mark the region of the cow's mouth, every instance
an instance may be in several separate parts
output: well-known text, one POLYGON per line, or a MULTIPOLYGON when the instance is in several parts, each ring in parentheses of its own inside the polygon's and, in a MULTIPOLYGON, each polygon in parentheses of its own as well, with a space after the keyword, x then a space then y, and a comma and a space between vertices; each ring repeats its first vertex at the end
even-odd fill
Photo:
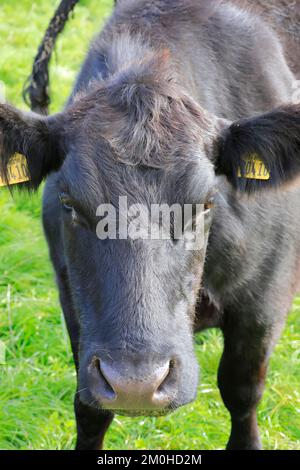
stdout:
POLYGON ((167 409, 165 410, 111 410, 117 415, 118 415, 130 417, 142 417, 140 416, 149 417, 157 417, 164 416, 170 413, 172 410, 167 409))
POLYGON ((117 409, 111 410, 114 414, 123 416, 132 417, 142 417, 140 416, 149 417, 158 417, 165 416, 173 412, 183 405, 171 404, 173 405, 166 408, 154 410, 149 409, 141 410, 129 410, 117 409))

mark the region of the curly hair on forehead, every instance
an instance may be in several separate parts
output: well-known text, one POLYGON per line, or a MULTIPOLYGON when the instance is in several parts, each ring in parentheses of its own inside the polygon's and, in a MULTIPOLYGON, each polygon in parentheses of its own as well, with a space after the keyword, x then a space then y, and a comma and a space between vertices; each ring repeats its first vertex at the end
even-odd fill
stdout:
POLYGON ((201 145, 204 130, 208 136, 212 126, 210 116, 186 94, 178 84, 176 78, 176 72, 172 66, 167 49, 159 52, 149 53, 143 60, 139 60, 128 65, 101 83, 92 83, 88 89, 76 98, 70 110, 76 122, 79 117, 83 120, 84 133, 92 140, 101 137, 107 141, 113 151, 112 156, 123 163, 131 165, 142 165, 158 168, 174 162, 178 162, 178 158, 185 159, 191 148, 201 145))

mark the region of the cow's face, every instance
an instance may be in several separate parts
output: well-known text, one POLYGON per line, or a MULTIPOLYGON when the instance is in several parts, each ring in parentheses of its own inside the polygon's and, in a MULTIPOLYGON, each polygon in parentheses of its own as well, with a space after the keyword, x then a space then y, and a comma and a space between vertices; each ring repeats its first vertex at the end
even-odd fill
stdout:
POLYGON ((198 368, 193 348, 194 307, 200 287, 215 190, 215 176, 211 161, 199 156, 186 165, 173 166, 166 170, 127 165, 114 160, 114 156, 97 136, 95 144, 86 146, 84 156, 76 151, 69 154, 60 173, 59 181, 65 253, 73 297, 81 320, 80 385, 82 400, 126 413, 164 413, 190 401, 195 397, 198 374, 198 368), (121 223, 128 232, 122 234, 121 223), (102 163, 96 155, 102 155, 102 163), (83 195, 80 188, 86 188, 83 195))
MULTIPOLYGON (((85 110, 85 119, 73 124, 68 136, 68 142, 72 142, 58 179, 62 216, 65 253, 72 294, 81 322, 81 332, 79 372, 81 400, 128 414, 161 414, 191 401, 195 396, 198 377, 198 369, 193 346, 193 329, 195 305, 200 286, 216 188, 216 178, 213 164, 207 153, 206 147, 210 142, 213 123, 197 110, 187 98, 178 99, 145 89, 136 91, 128 103, 116 101, 121 92, 113 87, 98 89, 93 101, 98 105, 85 110), (157 100, 157 116, 149 116, 148 106, 154 105, 157 100), (140 119, 127 122, 137 108, 140 119)), ((82 112, 83 101, 74 104, 78 113, 82 112)))
POLYGON ((236 189, 254 191, 258 185, 256 180, 245 178, 243 161, 255 153, 267 167, 271 176, 259 185, 271 186, 290 179, 299 173, 300 125, 299 106, 286 107, 269 114, 229 126, 221 120, 207 116, 192 102, 169 83, 145 81, 134 85, 126 75, 120 83, 115 81, 92 91, 62 114, 49 118, 21 114, 9 106, 0 105, 0 160, 4 170, 15 151, 26 155, 33 185, 37 186, 49 172, 60 169, 58 197, 61 201, 62 228, 66 263, 72 298, 80 319, 79 387, 82 402, 127 414, 163 414, 192 400, 196 392, 198 371, 192 344, 194 308, 201 282, 209 229, 213 215, 213 201, 216 190, 216 172, 224 174, 236 189), (159 218, 146 223, 152 207, 164 205, 170 209, 175 203, 184 212, 184 205, 191 205, 195 210, 183 217, 182 236, 177 239, 174 232, 174 217, 166 224, 159 218), (191 246, 191 235, 200 232, 199 246, 191 246), (169 237, 159 236, 151 237, 153 225, 169 237), (120 220, 131 234, 120 234, 120 220))

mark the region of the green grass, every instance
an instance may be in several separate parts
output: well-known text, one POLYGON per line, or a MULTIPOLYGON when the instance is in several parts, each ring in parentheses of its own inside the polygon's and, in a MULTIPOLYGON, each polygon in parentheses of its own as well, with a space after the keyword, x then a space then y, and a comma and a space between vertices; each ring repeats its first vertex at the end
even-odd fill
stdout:
MULTIPOLYGON (((40 221, 40 193, 31 198, 15 194, 14 201, 5 190, 0 190, 0 339, 5 343, 7 351, 6 364, 0 367, 0 449, 71 449, 75 438, 72 404, 75 385, 75 376, 72 359, 59 304, 40 221)), ((165 418, 116 418, 107 435, 106 447, 110 449, 215 449, 224 448, 229 431, 229 417, 222 403, 216 384, 216 372, 222 348, 222 339, 219 332, 211 331, 196 337, 196 348, 202 370, 202 378, 197 401, 165 418)), ((294 303, 286 329, 272 357, 265 395, 259 410, 259 420, 265 449, 300 449, 300 298, 294 303)), ((22 86, 31 69, 31 64, 41 37, 58 2, 39 0, 2 0, 0 7, 0 36, 1 40, 0 79, 6 83, 8 100, 25 109, 21 97, 22 86)), ((108 0, 82 0, 58 43, 56 55, 51 68, 52 98, 52 111, 58 111, 65 101, 87 49, 89 41, 110 11, 112 2, 108 0)))

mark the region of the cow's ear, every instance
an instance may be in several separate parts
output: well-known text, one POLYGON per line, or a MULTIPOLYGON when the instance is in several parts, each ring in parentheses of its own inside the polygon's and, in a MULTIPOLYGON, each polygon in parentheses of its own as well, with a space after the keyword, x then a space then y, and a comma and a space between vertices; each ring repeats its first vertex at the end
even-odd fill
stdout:
POLYGON ((225 127, 223 122, 222 129, 215 156, 216 173, 225 175, 235 188, 248 192, 270 187, 275 187, 292 180, 300 176, 300 104, 295 104, 282 107, 268 113, 252 118, 241 120, 225 127))
POLYGON ((28 113, 22 112, 7 104, 0 104, 0 177, 1 185, 12 185, 14 182, 11 172, 16 170, 12 165, 15 155, 21 156, 21 158, 26 164, 24 156, 28 162, 24 171, 28 171, 28 182, 20 186, 30 189, 36 189, 47 175, 51 172, 59 169, 64 159, 64 145, 62 141, 61 132, 63 125, 64 114, 60 114, 49 117, 43 117, 33 113, 28 113))

